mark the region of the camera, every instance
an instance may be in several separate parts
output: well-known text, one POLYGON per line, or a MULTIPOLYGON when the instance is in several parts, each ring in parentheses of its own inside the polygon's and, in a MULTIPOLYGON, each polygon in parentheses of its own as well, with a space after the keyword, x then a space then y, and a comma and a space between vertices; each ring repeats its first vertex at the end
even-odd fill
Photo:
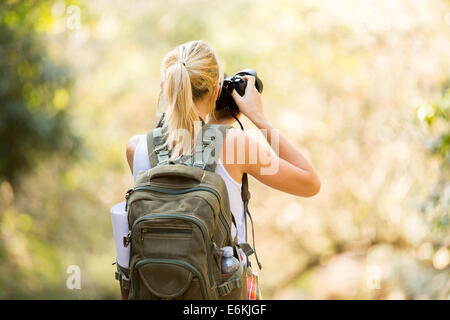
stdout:
MULTIPOLYGON (((257 90, 261 93, 263 89, 263 84, 261 80, 257 75, 256 71, 252 69, 245 69, 238 72, 230 78, 227 77, 226 72, 225 74, 220 96, 219 97, 216 102, 215 115, 218 119, 219 118, 225 117, 230 115, 230 113, 235 117, 239 113, 239 109, 231 94, 232 94, 234 88, 242 97, 245 93, 245 91, 247 84, 247 80, 242 77, 245 76, 255 76, 255 86, 257 90)), ((164 123, 165 117, 165 113, 163 113, 156 127, 162 127, 164 123)), ((242 125, 237 118, 237 120, 242 128, 242 125)))
POLYGON ((244 96, 247 84, 247 80, 242 77, 245 76, 255 76, 255 86, 257 90, 261 93, 263 89, 263 84, 261 80, 257 75, 256 71, 252 69, 245 69, 238 72, 229 79, 225 73, 225 75, 220 95, 216 102, 216 112, 229 111, 233 112, 235 114, 239 112, 239 109, 234 100, 232 96, 233 89, 235 89, 239 95, 244 96))

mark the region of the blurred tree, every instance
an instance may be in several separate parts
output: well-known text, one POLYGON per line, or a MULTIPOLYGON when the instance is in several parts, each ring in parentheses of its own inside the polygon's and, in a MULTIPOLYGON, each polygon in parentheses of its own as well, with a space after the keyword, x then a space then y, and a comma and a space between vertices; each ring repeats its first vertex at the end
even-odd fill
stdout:
POLYGON ((80 141, 72 133, 67 118, 67 107, 69 103, 69 93, 72 83, 72 79, 69 69, 63 66, 54 64, 49 58, 34 24, 27 20, 33 20, 32 12, 39 8, 26 2, 20 2, 13 4, 1 3, 0 8, 0 101, 2 109, 0 119, 0 177, 9 181, 13 186, 17 183, 20 176, 32 169, 35 164, 57 152, 67 155, 74 155, 80 141))
POLYGON ((450 227, 450 183, 449 179, 450 175, 450 78, 443 82, 441 90, 442 94, 437 100, 432 103, 420 106, 417 111, 417 116, 419 120, 423 121, 426 125, 429 136, 426 144, 426 148, 430 156, 434 157, 439 162, 440 170, 440 174, 433 191, 427 201, 423 204, 422 211, 430 216, 436 230, 444 234, 448 234, 450 227))

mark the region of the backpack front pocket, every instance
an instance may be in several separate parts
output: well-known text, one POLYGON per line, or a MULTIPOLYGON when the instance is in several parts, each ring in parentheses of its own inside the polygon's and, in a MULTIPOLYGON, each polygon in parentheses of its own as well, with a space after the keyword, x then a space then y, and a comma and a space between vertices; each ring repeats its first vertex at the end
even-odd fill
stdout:
POLYGON ((177 213, 156 213, 143 216, 136 220, 131 229, 131 235, 135 240, 135 252, 139 252, 142 257, 146 259, 172 259, 184 261, 189 261, 195 266, 199 267, 204 260, 206 263, 206 270, 202 272, 208 277, 208 287, 212 287, 215 283, 212 269, 211 244, 208 231, 204 223, 199 219, 193 216, 184 215, 177 213))
POLYGON ((192 265, 186 261, 171 259, 144 259, 137 262, 134 269, 133 279, 134 293, 136 298, 136 292, 141 299, 151 299, 155 298, 164 299, 182 299, 185 295, 192 299, 209 299, 208 293, 205 280, 202 274, 192 265))

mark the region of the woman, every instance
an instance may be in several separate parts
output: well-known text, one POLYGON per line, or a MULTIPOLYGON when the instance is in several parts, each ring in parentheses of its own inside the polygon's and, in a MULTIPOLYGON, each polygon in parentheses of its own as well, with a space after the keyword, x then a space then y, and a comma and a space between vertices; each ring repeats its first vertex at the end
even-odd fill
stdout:
MULTIPOLYGON (((180 45, 168 53, 163 60, 161 70, 161 88, 160 101, 164 105, 166 115, 164 125, 168 133, 166 143, 173 159, 183 154, 191 154, 194 139, 195 125, 200 118, 206 123, 231 124, 235 121, 233 117, 215 113, 215 104, 220 92, 223 75, 214 50, 202 41, 193 41, 180 45), (188 139, 178 140, 176 132, 181 129, 189 133, 188 139)), ((246 172, 263 183, 275 189, 299 196, 309 197, 319 193, 321 183, 313 168, 303 155, 282 136, 278 136, 279 154, 275 154, 240 129, 231 128, 227 132, 223 142, 222 152, 215 172, 221 176, 226 184, 230 202, 230 207, 237 223, 238 242, 245 242, 245 227, 243 204, 241 197, 242 176, 246 172), (269 175, 266 170, 268 165, 277 164, 276 170, 271 170, 269 175)), ((265 133, 268 143, 272 142, 272 137, 278 134, 264 114, 261 96, 255 87, 255 77, 246 76, 247 84, 245 95, 241 97, 235 90, 232 94, 241 113, 247 117, 261 130, 265 133)), ((128 140, 126 151, 127 160, 135 180, 139 171, 150 169, 150 166, 145 135, 137 135, 128 140)), ((233 228, 233 237, 237 231, 233 228)))

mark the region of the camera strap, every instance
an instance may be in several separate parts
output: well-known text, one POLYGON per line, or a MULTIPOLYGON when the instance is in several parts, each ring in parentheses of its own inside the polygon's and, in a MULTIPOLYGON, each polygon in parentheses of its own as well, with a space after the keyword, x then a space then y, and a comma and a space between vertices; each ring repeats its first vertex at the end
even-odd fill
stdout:
MULTIPOLYGON (((248 204, 251 195, 249 191, 248 180, 247 172, 242 175, 241 196, 243 203, 244 214, 245 230, 245 242, 248 242, 247 215, 250 219, 252 230, 252 235, 253 249, 258 266, 261 271, 262 265, 259 260, 257 254, 255 245, 254 226, 252 217, 248 208, 248 204)), ((230 109, 230 113, 233 117, 239 124, 242 130, 244 130, 243 126, 233 111, 230 109)), ((247 257, 247 265, 250 266, 252 265, 247 257)))
POLYGON ((235 114, 231 109, 229 109, 230 113, 235 120, 239 123, 241 130, 245 130, 244 129, 242 124, 235 114))
MULTIPOLYGON (((241 195, 243 203, 244 214, 245 230, 245 242, 248 242, 247 221, 247 215, 250 219, 252 230, 252 235, 253 249, 258 266, 260 270, 262 269, 262 265, 259 260, 257 254, 255 245, 254 226, 252 217, 249 210, 248 209, 248 203, 251 195, 249 191, 248 182, 248 178, 247 173, 244 173, 242 178, 241 195)), ((247 259, 247 262, 248 266, 251 266, 249 259, 247 259)))

